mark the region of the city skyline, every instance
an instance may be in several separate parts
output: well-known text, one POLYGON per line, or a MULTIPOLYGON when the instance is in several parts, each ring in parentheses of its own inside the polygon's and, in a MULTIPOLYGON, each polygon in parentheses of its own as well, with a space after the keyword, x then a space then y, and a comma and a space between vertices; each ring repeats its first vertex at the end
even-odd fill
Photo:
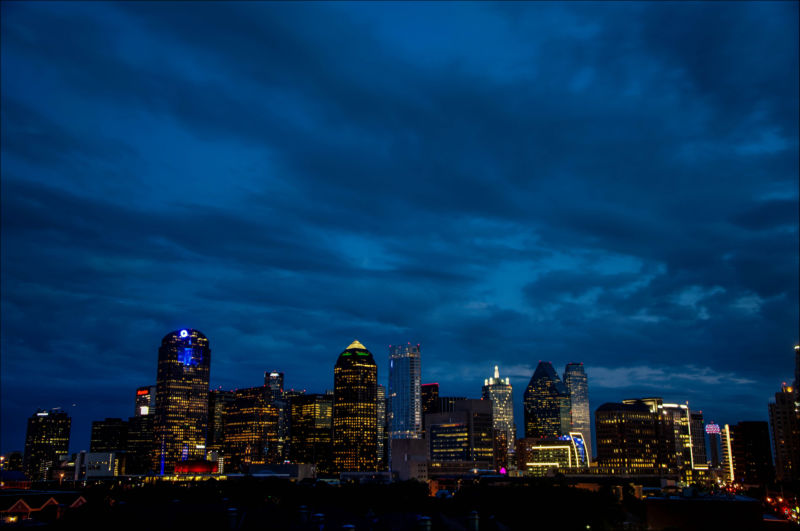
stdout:
POLYGON ((497 364, 514 389, 515 417, 521 434, 522 393, 539 361, 586 364, 591 412, 603 403, 656 395, 699 411, 722 426, 745 420, 767 420, 767 401, 793 377, 792 348, 798 341, 798 39, 796 3, 623 3, 199 4, 3 2, 0 6, 0 71, 2 75, 0 317, 1 451, 22 450, 26 420, 38 409, 64 408, 70 414, 76 450, 88 448, 92 421, 131 417, 131 390, 156 383, 158 341, 168 330, 199 329, 210 339, 214 356, 210 387, 229 389, 261 386, 265 370, 285 373, 285 386, 321 393, 333 387, 330 369, 342 347, 357 338, 376 356, 378 383, 388 383, 388 344, 420 343, 425 353, 420 381, 440 383, 441 396, 478 397, 483 380, 497 364))

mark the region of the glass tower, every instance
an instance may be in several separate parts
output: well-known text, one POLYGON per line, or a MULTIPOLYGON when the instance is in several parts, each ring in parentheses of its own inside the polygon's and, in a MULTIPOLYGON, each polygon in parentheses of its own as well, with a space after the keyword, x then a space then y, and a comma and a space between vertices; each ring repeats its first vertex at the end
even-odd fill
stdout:
POLYGON ((156 405, 154 428, 155 436, 155 463, 159 474, 172 473, 176 463, 183 460, 204 459, 208 413, 208 404, 210 361, 209 340, 200 332, 189 328, 169 333, 163 339, 158 355, 156 405))
POLYGON ((71 419, 66 412, 56 409, 49 411, 40 410, 28 419, 23 467, 25 473, 31 481, 35 481, 48 479, 48 471, 58 464, 58 456, 68 453, 71 425, 71 419))
POLYGON ((525 391, 524 398, 525 438, 557 437, 569 434, 571 425, 570 404, 569 394, 566 387, 556 373, 550 362, 539 362, 537 367, 525 391))
POLYGON ((421 438, 422 422, 420 345, 414 345, 408 344, 389 347, 389 373, 388 392, 389 406, 388 415, 390 439, 421 438))
POLYGON ((482 398, 492 402, 493 424, 497 444, 502 444, 506 450, 515 448, 516 428, 514 422, 512 388, 509 378, 501 379, 499 375, 499 368, 495 365, 493 377, 486 379, 482 390, 482 398))
POLYGON ((333 443, 333 464, 336 472, 351 471, 375 471, 378 465, 377 446, 377 366, 371 353, 359 341, 354 341, 339 355, 334 370, 333 443))
POLYGON ((570 397, 572 431, 576 431, 581 433, 585 447, 587 460, 591 461, 592 457, 591 440, 591 418, 588 394, 588 383, 587 376, 584 370, 583 363, 567 363, 564 374, 564 382, 570 397))

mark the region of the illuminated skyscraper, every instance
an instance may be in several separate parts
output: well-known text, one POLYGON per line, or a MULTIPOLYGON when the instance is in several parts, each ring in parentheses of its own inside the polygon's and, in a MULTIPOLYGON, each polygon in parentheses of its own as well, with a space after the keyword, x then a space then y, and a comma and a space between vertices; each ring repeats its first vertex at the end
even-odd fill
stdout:
POLYGON ((777 481, 797 481, 800 477, 800 425, 795 407, 793 389, 784 385, 781 391, 775 394, 775 401, 769 404, 769 417, 774 447, 776 477, 777 481))
POLYGON ((405 345, 389 346, 388 412, 389 434, 390 439, 417 438, 421 437, 422 423, 421 382, 421 368, 420 345, 413 345, 409 344, 405 345))
POLYGON ((158 355, 156 406, 154 430, 155 434, 155 460, 157 471, 161 474, 173 472, 176 463, 183 460, 205 458, 205 446, 208 421, 208 400, 210 364, 210 351, 208 339, 198 330, 184 329, 167 334, 163 339, 158 355))
POLYGON ((720 426, 712 421, 711 423, 706 425, 705 431, 708 436, 710 455, 710 466, 713 470, 719 468, 720 464, 720 435, 721 431, 720 426))
POLYGON ((284 398, 284 373, 276 371, 266 371, 264 377, 264 383, 270 390, 273 400, 278 400, 284 398))
POLYGON ((507 466, 507 454, 510 449, 513 453, 515 448, 516 430, 513 414, 513 403, 512 388, 509 378, 501 379, 499 375, 499 368, 495 365, 493 377, 486 379, 482 390, 482 399, 492 401, 493 426, 495 435, 495 447, 496 451, 495 460, 500 461, 497 466, 507 466))
POLYGON ((389 455, 388 419, 387 420, 388 400, 386 397, 386 388, 378 383, 377 388, 377 448, 378 470, 386 470, 388 463, 389 455))
POLYGON ((592 458, 591 431, 591 418, 588 391, 588 380, 584 368, 583 363, 567 363, 564 374, 564 382, 570 397, 571 419, 571 430, 576 431, 581 433, 585 447, 585 454, 590 462, 592 458))
POLYGON ((59 462, 58 456, 68 453, 71 425, 71 419, 67 413, 57 408, 49 411, 40 410, 28 419, 23 467, 26 475, 33 481, 48 479, 48 471, 59 462))
POLYGON ((333 458, 335 472, 352 471, 375 471, 378 465, 377 446, 377 366, 371 353, 359 341, 354 341, 339 355, 334 370, 333 448, 333 458))
POLYGON ((571 427, 570 402, 569 395, 566 387, 556 373, 550 362, 539 362, 537 367, 525 391, 524 396, 525 438, 557 437, 569 434, 571 427))
POLYGON ((668 417, 664 424, 658 413, 654 412, 649 404, 642 401, 630 400, 623 403, 605 403, 595 411, 595 424, 597 443, 597 461, 600 466, 610 467, 624 473, 643 469, 649 471, 665 468, 674 468, 674 458, 671 462, 668 457, 674 457, 674 446, 672 422, 668 417))
POLYGON ((693 468, 708 468, 708 461, 706 449, 706 441, 703 416, 702 411, 692 411, 690 414, 690 426, 692 450, 692 460, 693 468))
POLYGON ((331 445, 333 396, 328 394, 307 394, 291 398, 291 460, 296 463, 306 463, 315 465, 318 472, 327 473, 331 471, 331 445))
POLYGON ((135 403, 135 416, 140 416, 154 414, 155 410, 156 386, 149 386, 139 387, 136 392, 135 403))
POLYGON ((226 470, 236 470, 243 471, 253 464, 276 464, 282 461, 278 434, 279 424, 279 410, 272 400, 272 391, 266 386, 252 388, 240 389, 233 391, 233 399, 226 405, 223 417, 223 451, 226 470))
POLYGON ((434 474, 464 473, 474 468, 485 469, 494 469, 494 443, 492 423, 492 407, 486 400, 466 399, 454 402, 454 411, 429 414, 426 419, 431 466, 430 470, 434 474))

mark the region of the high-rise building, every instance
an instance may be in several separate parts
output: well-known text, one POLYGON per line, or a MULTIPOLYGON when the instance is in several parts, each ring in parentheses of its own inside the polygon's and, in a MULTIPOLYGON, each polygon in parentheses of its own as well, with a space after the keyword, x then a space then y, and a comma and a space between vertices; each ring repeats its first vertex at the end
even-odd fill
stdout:
POLYGON ((439 384, 436 383, 421 384, 421 400, 423 416, 430 413, 438 413, 439 393, 439 384))
POLYGON ((708 461, 706 449, 706 441, 703 416, 702 411, 692 411, 690 414, 690 427, 691 439, 692 461, 693 468, 700 469, 708 468, 708 461))
POLYGON ((588 391, 588 379, 582 363, 568 363, 565 368, 563 380, 570 398, 571 430, 580 432, 585 446, 586 457, 591 461, 592 457, 591 440, 591 418, 588 391))
POLYGON ((706 425, 705 429, 708 439, 710 455, 709 454, 710 459, 709 464, 712 469, 718 469, 720 465, 720 437, 721 431, 720 426, 712 421, 712 422, 706 425))
POLYGON ((800 424, 795 404, 793 388, 784 385, 781 391, 775 394, 775 401, 769 404, 769 416, 775 460, 776 479, 782 482, 796 481, 800 479, 800 424))
POLYGON ((157 375, 156 410, 154 427, 155 437, 155 463, 160 474, 172 473, 177 462, 184 460, 205 458, 205 447, 208 418, 208 399, 210 368, 210 351, 208 338, 200 332, 192 329, 184 329, 166 334, 159 349, 157 375))
POLYGON ((499 368, 495 365, 493 377, 484 380, 484 385, 482 389, 482 399, 492 401, 493 426, 495 435, 495 446, 496 452, 495 459, 498 463, 498 467, 507 467, 507 453, 515 450, 516 430, 513 414, 513 403, 512 388, 509 378, 501 379, 499 375, 499 368))
POLYGON ((332 467, 331 458, 331 447, 333 396, 328 394, 305 394, 291 399, 291 460, 295 463, 315 464, 317 472, 329 473, 332 467))
POLYGON ((140 416, 154 414, 156 402, 156 385, 151 386, 145 386, 137 388, 135 399, 135 411, 134 416, 140 416))
POLYGON ((389 433, 389 439, 420 438, 422 430, 421 375, 421 366, 420 345, 408 345, 389 345, 388 413, 389 433))
POLYGON ((631 400, 620 403, 605 403, 595 411, 595 424, 597 448, 597 461, 599 465, 623 471, 674 469, 676 465, 674 447, 674 430, 671 417, 653 411, 651 405, 642 401, 631 400))
POLYGON ((795 361, 795 379, 793 383, 793 391, 795 395, 795 401, 800 403, 800 384, 800 345, 794 345, 795 361))
POLYGON ((128 429, 128 423, 120 418, 107 418, 103 421, 92 421, 90 447, 90 452, 95 453, 122 452, 127 449, 128 429))
POLYGON ((126 454, 126 473, 131 474, 145 474, 153 469, 154 439, 154 410, 150 410, 151 414, 130 416, 128 422, 126 454))
POLYGON ((389 437, 387 411, 388 411, 388 400, 386 396, 386 388, 382 385, 378 384, 376 389, 377 393, 377 401, 376 405, 377 417, 377 446, 378 470, 382 471, 387 469, 389 456, 389 437))
POLYGON ((226 470, 234 470, 245 471, 250 465, 261 464, 277 464, 282 462, 278 437, 279 411, 272 401, 272 391, 266 386, 238 389, 233 392, 233 399, 227 406, 223 415, 223 452, 226 470))
POLYGON ((492 424, 492 407, 489 401, 483 400, 466 399, 458 401, 454 404, 454 411, 429 414, 425 421, 427 428, 432 473, 464 472, 470 469, 494 469, 494 438, 492 424))
POLYGON ((550 362, 539 362, 537 367, 525 391, 524 398, 525 438, 557 437, 568 434, 571 428, 570 401, 569 394, 566 387, 556 373, 550 362))
POLYGON ((284 373, 276 371, 266 371, 264 377, 264 383, 270 390, 273 400, 278 400, 284 398, 284 373))
POLYGON ((577 431, 572 434, 554 438, 526 438, 519 441, 517 449, 517 457, 518 469, 535 476, 544 476, 547 472, 565 468, 581 468, 587 466, 585 444, 582 434, 577 431))
POLYGON ((71 426, 71 419, 67 413, 57 408, 49 411, 39 410, 29 418, 27 428, 25 450, 23 461, 23 466, 25 473, 31 481, 36 481, 48 479, 48 470, 54 467, 59 461, 58 456, 68 452, 71 426))
POLYGON ((371 353, 359 341, 354 341, 339 355, 334 370, 333 444, 333 459, 335 471, 375 471, 378 465, 377 444, 377 366, 371 353))
POLYGON ((465 397, 441 396, 438 398, 437 413, 447 413, 454 412, 458 403, 468 399, 465 397))
POLYGON ((746 486, 764 487, 774 479, 774 471, 770 446, 769 428, 766 421, 742 421, 734 426, 726 425, 722 431, 723 463, 728 481, 736 482, 746 486))
MULTIPOLYGON (((662 463, 685 470, 689 470, 694 468, 692 427, 690 419, 690 410, 688 404, 663 403, 662 398, 656 397, 632 399, 623 400, 624 404, 642 403, 648 406, 653 414, 658 415, 660 428, 665 428, 669 425, 674 432, 667 437, 672 441, 673 447, 666 449, 667 453, 662 463)), ((701 468, 706 464, 698 462, 701 468)), ((702 417, 700 413, 700 419, 702 424, 702 417)))
POLYGON ((207 451, 212 451, 221 452, 224 440, 224 417, 227 407, 234 401, 234 391, 219 389, 209 391, 208 400, 208 422, 206 446, 207 451))

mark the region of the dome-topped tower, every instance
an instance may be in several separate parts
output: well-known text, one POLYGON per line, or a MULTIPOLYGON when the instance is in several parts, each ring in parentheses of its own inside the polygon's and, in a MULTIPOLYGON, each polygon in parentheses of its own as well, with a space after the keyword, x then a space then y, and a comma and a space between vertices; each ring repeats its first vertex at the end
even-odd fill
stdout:
POLYGON ((377 467, 377 366, 372 355, 359 341, 355 340, 339 355, 334 370, 333 444, 333 454, 334 468, 338 471, 374 471, 377 467))

